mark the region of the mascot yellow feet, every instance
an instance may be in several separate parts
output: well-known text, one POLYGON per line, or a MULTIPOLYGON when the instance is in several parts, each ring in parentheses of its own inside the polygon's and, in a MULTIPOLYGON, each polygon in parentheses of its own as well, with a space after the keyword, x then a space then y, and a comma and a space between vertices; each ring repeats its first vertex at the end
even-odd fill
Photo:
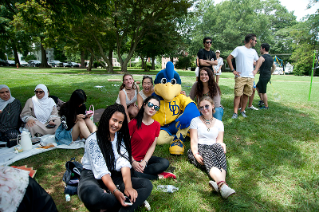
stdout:
POLYGON ((183 134, 180 134, 180 138, 177 138, 175 135, 175 139, 170 143, 170 147, 169 150, 170 154, 175 155, 183 155, 184 153, 184 144, 182 140, 184 140, 183 136, 181 135, 183 134))

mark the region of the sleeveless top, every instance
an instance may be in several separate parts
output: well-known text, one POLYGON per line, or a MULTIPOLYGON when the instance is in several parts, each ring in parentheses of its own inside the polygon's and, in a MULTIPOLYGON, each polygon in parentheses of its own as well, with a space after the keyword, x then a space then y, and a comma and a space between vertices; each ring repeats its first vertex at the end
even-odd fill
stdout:
MULTIPOLYGON (((126 105, 128 106, 136 102, 137 100, 137 89, 135 89, 135 94, 133 98, 131 99, 133 100, 129 100, 128 96, 127 95, 127 91, 126 93, 125 88, 123 88, 122 91, 124 91, 126 98, 126 105)), ((116 101, 117 104, 122 104, 120 103, 119 94, 118 97, 116 101)))
POLYGON ((143 100, 144 101, 147 97, 144 93, 142 89, 139 93, 143 100))

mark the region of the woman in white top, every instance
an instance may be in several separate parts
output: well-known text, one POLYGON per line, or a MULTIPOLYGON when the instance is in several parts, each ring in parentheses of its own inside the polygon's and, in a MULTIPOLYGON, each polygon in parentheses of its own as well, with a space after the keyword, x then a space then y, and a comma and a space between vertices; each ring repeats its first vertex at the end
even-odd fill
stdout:
POLYGON ((144 101, 147 97, 151 96, 154 91, 153 84, 153 80, 151 76, 143 76, 142 82, 142 86, 143 88, 138 94, 138 100, 139 106, 138 104, 139 110, 142 106, 144 101))
POLYGON ((56 105, 53 99, 48 97, 48 91, 47 87, 43 84, 38 84, 34 90, 35 94, 32 98, 28 99, 20 115, 21 119, 25 124, 25 128, 29 130, 32 136, 40 136, 48 134, 55 134, 56 130, 60 124, 60 116, 59 118, 56 105))
POLYGON ((220 51, 218 50, 215 51, 218 63, 217 65, 213 66, 214 74, 215 76, 216 74, 216 80, 215 80, 217 84, 218 84, 221 73, 221 69, 224 63, 223 62, 223 58, 220 57, 220 51))
POLYGON ((191 148, 188 152, 189 161, 197 167, 205 169, 209 175, 214 181, 210 181, 209 184, 216 192, 220 192, 223 198, 227 198, 236 192, 228 186, 225 181, 226 177, 227 164, 226 161, 226 146, 223 142, 224 128, 223 122, 213 117, 214 109, 214 104, 212 99, 208 96, 204 96, 199 100, 198 107, 201 113, 199 117, 192 119, 190 126, 190 130, 191 148))
POLYGON ((132 160, 130 137, 128 126, 127 118, 124 107, 118 104, 114 104, 106 108, 100 119, 98 130, 87 138, 85 145, 85 152, 82 159, 83 169, 81 173, 81 177, 78 188, 78 195, 88 210, 93 211, 107 210, 108 211, 133 211, 145 201, 152 191, 152 184, 148 179, 131 177, 131 158, 132 160), (131 206, 125 203, 125 196, 129 197, 132 204, 131 206))
POLYGON ((126 115, 127 115, 128 121, 129 123, 131 118, 134 118, 137 114, 139 109, 136 103, 139 90, 138 85, 137 87, 135 83, 132 75, 130 74, 124 74, 123 77, 123 82, 119 89, 120 91, 118 97, 116 101, 117 104, 121 104, 124 106, 126 115))

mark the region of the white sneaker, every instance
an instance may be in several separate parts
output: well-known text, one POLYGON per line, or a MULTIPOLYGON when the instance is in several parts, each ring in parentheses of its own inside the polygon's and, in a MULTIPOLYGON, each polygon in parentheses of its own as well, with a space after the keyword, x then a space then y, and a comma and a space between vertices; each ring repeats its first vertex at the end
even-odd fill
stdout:
POLYGON ((144 204, 144 206, 147 211, 151 211, 151 207, 147 200, 145 200, 143 204, 144 204))
POLYGON ((231 189, 227 184, 224 184, 220 189, 221 196, 225 199, 226 199, 231 195, 237 192, 234 191, 236 190, 231 189))
POLYGON ((209 183, 210 187, 211 187, 217 192, 219 192, 219 189, 217 183, 214 181, 209 181, 209 183))
POLYGON ((251 107, 248 107, 248 109, 255 110, 260 110, 252 105, 251 107))

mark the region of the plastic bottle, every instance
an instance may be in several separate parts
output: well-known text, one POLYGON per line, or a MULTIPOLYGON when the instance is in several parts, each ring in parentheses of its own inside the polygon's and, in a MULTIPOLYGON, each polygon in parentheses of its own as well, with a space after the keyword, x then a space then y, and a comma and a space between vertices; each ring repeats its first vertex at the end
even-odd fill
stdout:
POLYGON ((164 192, 172 193, 179 190, 178 189, 178 188, 172 185, 159 185, 158 184, 157 189, 164 192))
POLYGON ((66 201, 70 201, 70 195, 69 194, 65 194, 65 197, 66 201))

